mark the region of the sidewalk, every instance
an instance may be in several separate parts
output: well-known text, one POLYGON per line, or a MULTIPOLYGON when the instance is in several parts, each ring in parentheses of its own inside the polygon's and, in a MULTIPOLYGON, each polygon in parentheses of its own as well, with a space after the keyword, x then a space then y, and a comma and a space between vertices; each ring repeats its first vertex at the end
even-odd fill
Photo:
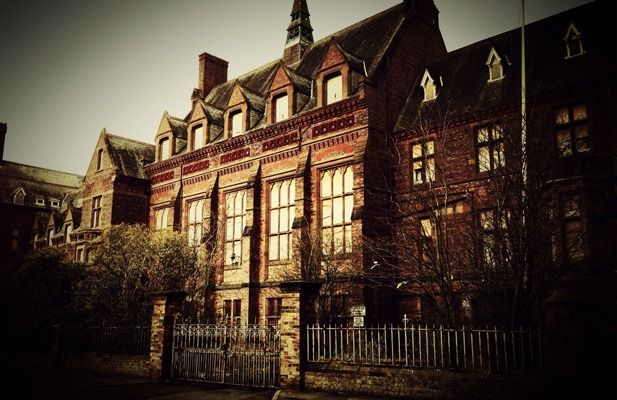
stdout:
POLYGON ((112 400, 116 399, 147 400, 151 399, 164 400, 206 400, 210 399, 237 400, 349 400, 377 400, 373 397, 353 396, 344 396, 318 392, 302 392, 285 390, 259 389, 186 382, 150 382, 142 378, 105 375, 82 371, 54 370, 39 368, 10 368, 2 365, 0 372, 3 376, 4 386, 3 399, 71 400, 83 399, 96 400, 112 400))

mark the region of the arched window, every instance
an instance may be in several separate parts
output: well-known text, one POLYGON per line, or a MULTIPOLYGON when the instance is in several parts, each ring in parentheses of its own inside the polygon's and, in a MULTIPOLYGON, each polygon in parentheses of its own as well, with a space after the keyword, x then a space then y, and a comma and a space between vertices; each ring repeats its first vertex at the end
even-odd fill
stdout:
POLYGON ((322 239, 323 253, 326 256, 343 254, 352 252, 352 229, 351 220, 354 203, 353 198, 353 172, 351 167, 342 167, 326 171, 322 174, 321 181, 321 194, 322 239))
POLYGON ((270 189, 270 194, 269 237, 269 261, 290 259, 293 252, 292 245, 292 227, 295 214, 295 181, 292 179, 271 184, 270 189))
POLYGON ((343 99, 343 83, 342 74, 339 72, 334 74, 330 75, 325 78, 325 88, 326 92, 325 96, 326 100, 325 104, 327 105, 339 101, 343 99))

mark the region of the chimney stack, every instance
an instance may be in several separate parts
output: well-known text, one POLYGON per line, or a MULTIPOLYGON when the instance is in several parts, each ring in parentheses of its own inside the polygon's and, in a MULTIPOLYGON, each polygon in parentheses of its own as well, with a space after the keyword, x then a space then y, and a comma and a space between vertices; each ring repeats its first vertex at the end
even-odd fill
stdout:
POLYGON ((214 87, 227 81, 228 62, 205 52, 199 55, 199 71, 198 88, 201 93, 201 95, 204 99, 214 87))
POLYGON ((4 160, 3 155, 4 150, 5 138, 7 130, 7 124, 5 123, 0 123, 0 162, 1 164, 4 160))

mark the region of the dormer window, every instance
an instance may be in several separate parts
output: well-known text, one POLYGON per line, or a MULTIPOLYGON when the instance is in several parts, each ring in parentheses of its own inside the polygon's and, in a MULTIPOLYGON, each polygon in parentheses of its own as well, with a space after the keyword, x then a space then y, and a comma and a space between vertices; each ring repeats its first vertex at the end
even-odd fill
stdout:
POLYGON ((54 208, 59 208, 60 206, 60 201, 58 200, 51 200, 51 207, 54 208))
POLYGON ((159 141, 159 147, 160 161, 162 161, 166 160, 170 158, 170 142, 169 138, 164 138, 159 141))
POLYGON ((274 98, 273 122, 279 122, 285 120, 289 118, 289 96, 285 93, 274 98))
POLYGON ((21 188, 19 188, 15 193, 13 197, 13 203, 17 205, 24 205, 25 199, 25 191, 21 188))
POLYGON ((326 105, 328 105, 343 99, 343 79, 342 74, 339 72, 329 76, 325 78, 325 84, 326 94, 325 92, 326 105))
POLYGON ((231 137, 235 137, 244 134, 243 123, 243 112, 240 110, 231 113, 229 117, 229 127, 230 133, 229 131, 231 137))
POLYGON ((504 77, 504 73, 503 69, 502 58, 498 54, 494 47, 492 47, 489 53, 486 63, 488 67, 489 71, 489 77, 488 82, 492 82, 500 80, 504 77))
POLYGON ((203 125, 198 125, 193 128, 192 132, 193 150, 196 150, 201 148, 204 147, 204 129, 203 125))
POLYGON ((103 164, 103 149, 99 149, 97 155, 97 171, 98 171, 102 170, 103 164))
POLYGON ((38 206, 45 206, 45 200, 43 198, 37 197, 35 201, 35 205, 38 206))
POLYGON ((424 97, 423 101, 430 101, 436 99, 437 95, 437 86, 434 81, 429 72, 427 68, 421 81, 421 85, 423 89, 424 93, 424 97))
POLYGON ((580 32, 573 23, 570 23, 567 30, 564 40, 566 44, 566 59, 574 57, 581 55, 585 53, 585 51, 583 47, 582 36, 580 32))

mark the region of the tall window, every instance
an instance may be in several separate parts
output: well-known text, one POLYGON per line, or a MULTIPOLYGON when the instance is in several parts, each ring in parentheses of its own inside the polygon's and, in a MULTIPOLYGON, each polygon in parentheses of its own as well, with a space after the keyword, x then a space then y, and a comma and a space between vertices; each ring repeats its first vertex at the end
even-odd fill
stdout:
POLYGON ((159 145, 160 159, 161 161, 169 159, 171 154, 170 149, 170 142, 169 138, 164 138, 159 141, 159 145))
POLYGON ((505 162, 502 127, 498 124, 480 127, 476 131, 477 160, 478 170, 480 172, 490 171, 505 166, 505 162))
POLYGON ((53 228, 49 228, 47 232, 47 243, 49 247, 51 247, 53 243, 52 242, 53 237, 54 233, 54 232, 53 228))
POLYGON ((326 92, 326 105, 339 101, 343 99, 343 81, 341 73, 337 73, 326 78, 325 82, 326 92))
POLYGON ((91 226, 91 228, 96 228, 100 226, 101 213, 102 209, 102 196, 97 196, 93 198, 92 203, 91 226))
POLYGON ((496 262, 494 248, 496 245, 496 235, 495 212, 491 209, 488 209, 480 211, 479 216, 480 240, 481 254, 484 267, 491 269, 495 268, 496 262))
POLYGON ((585 52, 583 46, 582 36, 580 32, 572 23, 568 26, 568 30, 564 39, 566 43, 566 58, 569 58, 584 54, 585 52))
POLYGON ((289 105, 288 94, 284 94, 279 96, 275 97, 274 102, 274 122, 279 122, 288 119, 289 115, 289 108, 288 110, 289 105))
POLYGON ((321 203, 322 225, 322 238, 323 252, 325 256, 351 253, 352 249, 352 228, 351 219, 353 207, 353 169, 349 166, 329 170, 323 173, 321 177, 321 203))
POLYGON ((236 111, 231 114, 229 118, 230 118, 230 131, 231 137, 242 135, 244 131, 243 128, 243 115, 242 111, 236 111))
POLYGON ((579 196, 574 194, 564 195, 562 202, 562 213, 563 227, 565 239, 565 253, 568 262, 577 262, 582 260, 585 256, 584 247, 584 225, 581 216, 580 201, 579 196))
POLYGON ((419 220, 420 226, 420 234, 421 242, 419 245, 420 255, 419 259, 427 263, 431 263, 431 255, 434 250, 434 245, 433 238, 434 232, 433 225, 430 218, 422 218, 419 220))
POLYGON ((574 154, 580 154, 590 152, 590 147, 589 134, 586 105, 582 104, 560 108, 555 115, 555 128, 558 153, 561 157, 570 156, 574 154))
POLYGON ((495 58, 494 57, 489 65, 489 81, 495 81, 503 78, 503 67, 500 61, 495 58))
POLYGON ((203 226, 203 215, 204 201, 205 200, 201 199, 188 203, 188 222, 187 227, 189 244, 193 246, 199 246, 203 232, 202 230, 203 226))
POLYGON ((435 170, 434 147, 434 142, 432 141, 419 142, 412 144, 412 166, 413 184, 419 184, 435 180, 435 170))
MULTIPOLYGON (((169 208, 164 208, 155 211, 155 230, 163 230, 167 228, 168 226, 168 222, 169 208)), ((189 241, 190 243, 190 238, 189 241)))
POLYGON ((225 255, 225 264, 229 266, 236 265, 242 262, 242 252, 241 241, 243 232, 245 225, 246 195, 246 191, 242 190, 226 194, 226 208, 225 255))
POLYGON ((19 246, 20 230, 18 227, 13 227, 11 231, 11 239, 10 246, 12 251, 17 251, 19 250, 19 246))
POLYGON ((64 230, 65 243, 70 243, 71 241, 70 235, 71 235, 73 228, 73 227, 72 223, 69 223, 65 225, 64 230))
POLYGON ((203 125, 199 125, 194 128, 192 133, 193 137, 192 139, 193 141, 193 150, 196 150, 201 148, 204 147, 204 129, 203 125))
POLYGON ((97 155, 97 171, 101 170, 103 166, 103 149, 99 149, 97 155))
POLYGON ((281 316, 282 302, 282 298, 268 298, 267 303, 266 316, 268 325, 278 325, 281 316))
POLYGON ((295 214, 295 181, 291 179, 269 185, 270 187, 270 196, 269 243, 269 260, 289 260, 293 251, 292 246, 292 226, 295 214))
POLYGON ((225 322, 231 324, 240 325, 241 321, 241 299, 235 299, 233 300, 224 300, 224 312, 225 322))

